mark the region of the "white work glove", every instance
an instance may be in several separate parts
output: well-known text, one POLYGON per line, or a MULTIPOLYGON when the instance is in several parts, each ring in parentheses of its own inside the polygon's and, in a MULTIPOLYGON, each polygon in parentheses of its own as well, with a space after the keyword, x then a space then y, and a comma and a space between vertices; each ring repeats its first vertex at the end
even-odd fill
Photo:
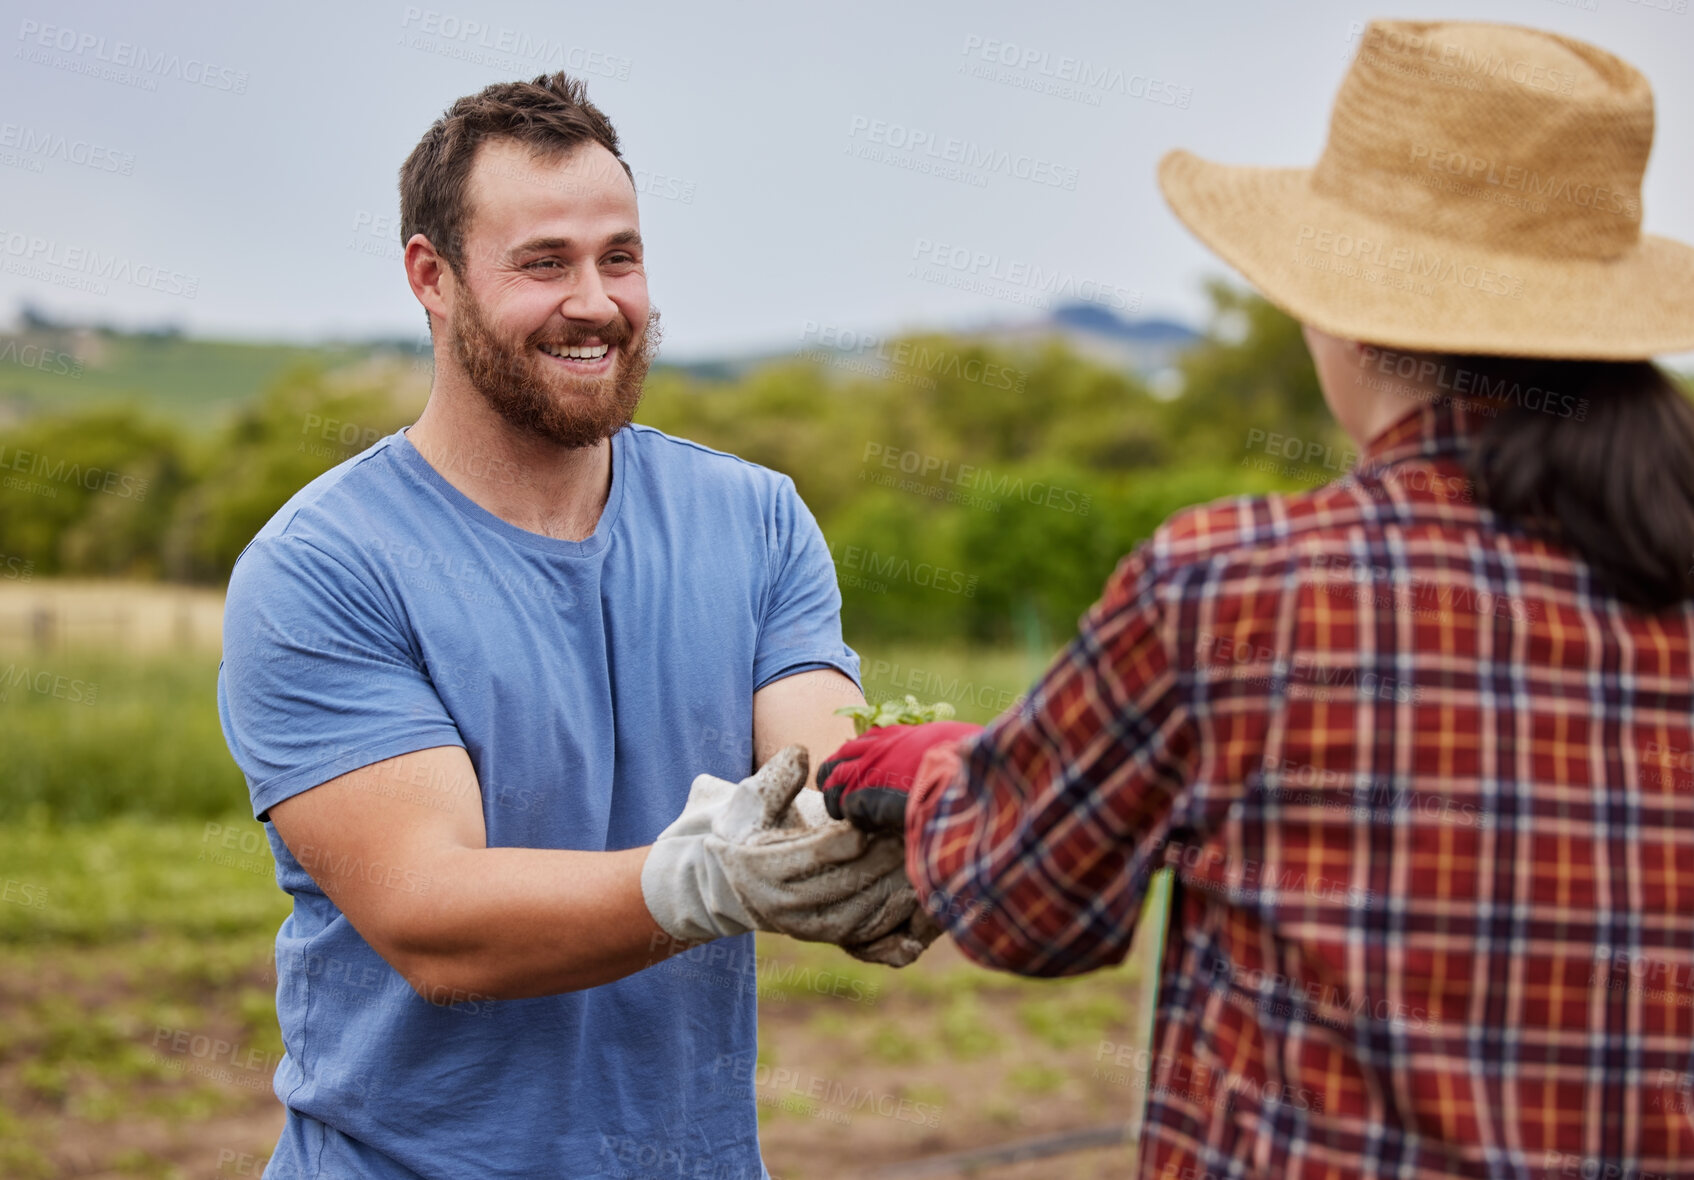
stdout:
MULTIPOLYGON (((842 948, 850 955, 863 961, 878 963, 898 968, 914 962, 932 942, 945 930, 918 901, 902 865, 898 877, 898 885, 911 897, 910 912, 906 919, 887 934, 866 943, 842 943, 842 948)), ((899 837, 882 836, 878 839, 890 839, 900 843, 899 837)))
POLYGON ((829 819, 820 794, 805 790, 808 766, 804 747, 790 745, 740 784, 702 774, 694 780, 684 812, 655 839, 642 871, 643 896, 658 925, 680 941, 702 941, 757 929, 783 933, 802 940, 836 942, 861 959, 901 966, 914 960, 939 931, 921 909, 904 873, 904 850, 899 838, 866 834, 848 822, 829 819))

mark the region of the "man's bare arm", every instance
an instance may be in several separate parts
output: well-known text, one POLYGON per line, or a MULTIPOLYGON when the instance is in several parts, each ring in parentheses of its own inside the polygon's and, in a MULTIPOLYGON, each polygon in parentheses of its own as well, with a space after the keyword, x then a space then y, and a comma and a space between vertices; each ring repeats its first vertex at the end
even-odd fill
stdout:
MULTIPOLYGON (((687 947, 666 935, 646 906, 640 877, 648 848, 603 852, 487 847, 480 788, 464 748, 444 746, 409 753, 348 773, 272 806, 269 816, 289 850, 371 946, 424 996, 442 1003, 477 998, 525 998, 596 986, 631 974, 687 947)), ((840 672, 819 670, 790 676, 754 694, 754 730, 758 764, 791 742, 805 745, 815 764, 854 734, 851 720, 832 715, 837 705, 863 703, 857 688, 840 672)))
POLYGON ((487 847, 480 788, 464 748, 446 745, 407 754, 341 776, 271 807, 270 818, 290 851, 369 944, 423 996, 436 1002, 533 997, 596 986, 631 974, 681 949, 654 921, 642 897, 641 872, 648 848, 599 852, 487 847))
POLYGON ((795 674, 771 683, 753 695, 753 717, 755 765, 761 765, 777 751, 792 743, 806 746, 812 768, 818 767, 842 744, 856 736, 852 718, 834 715, 836 707, 865 704, 864 696, 850 678, 835 669, 818 669, 795 674))

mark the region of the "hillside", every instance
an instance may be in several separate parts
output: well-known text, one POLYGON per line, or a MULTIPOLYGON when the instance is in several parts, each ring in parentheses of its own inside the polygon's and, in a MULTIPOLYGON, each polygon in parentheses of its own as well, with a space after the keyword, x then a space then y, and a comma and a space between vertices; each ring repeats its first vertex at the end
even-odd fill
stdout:
POLYGON ((384 356, 401 360, 393 345, 303 345, 194 339, 170 332, 124 334, 106 329, 25 321, 19 330, 0 334, 0 427, 37 413, 75 411, 98 403, 131 402, 197 433, 217 428, 234 408, 249 401, 291 366, 308 363, 331 371, 384 356))

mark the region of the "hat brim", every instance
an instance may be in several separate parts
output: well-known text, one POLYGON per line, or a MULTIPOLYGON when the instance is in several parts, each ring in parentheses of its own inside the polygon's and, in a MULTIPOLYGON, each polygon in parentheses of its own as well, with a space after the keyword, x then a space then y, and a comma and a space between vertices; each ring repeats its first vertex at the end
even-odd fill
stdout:
POLYGON ((1311 169, 1223 165, 1177 149, 1161 159, 1157 177, 1168 204, 1192 232, 1286 313, 1331 335, 1406 350, 1584 359, 1636 360, 1694 349, 1694 247, 1645 234, 1631 251, 1613 259, 1554 258, 1490 250, 1381 221, 1311 190, 1311 169))

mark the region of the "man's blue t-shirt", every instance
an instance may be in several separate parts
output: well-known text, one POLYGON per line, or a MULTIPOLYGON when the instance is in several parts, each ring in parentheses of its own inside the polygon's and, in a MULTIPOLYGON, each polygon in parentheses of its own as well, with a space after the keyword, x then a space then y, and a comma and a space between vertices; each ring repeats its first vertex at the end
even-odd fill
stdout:
MULTIPOLYGON (((835 568, 817 525, 786 476, 642 426, 613 435, 611 491, 593 536, 580 542, 553 539, 507 524, 453 487, 399 431, 309 483, 267 523, 239 557, 229 584, 218 690, 221 725, 261 821, 273 804, 364 765, 431 746, 463 745, 476 772, 489 846, 607 851, 646 845, 681 812, 695 774, 741 779, 752 765, 752 693, 797 670, 831 666, 858 680, 858 657, 842 642, 835 568)), ((716 941, 604 986, 536 999, 429 1004, 365 942, 305 869, 360 873, 428 900, 437 883, 404 866, 328 864, 316 849, 289 850, 266 822, 279 884, 295 901, 277 939, 277 1009, 286 1051, 273 1084, 289 1115, 266 1177, 525 1177, 762 1177, 750 1064, 757 1047, 753 935, 716 941)), ((437 798, 443 786, 394 778, 372 788, 398 797, 437 798)))

